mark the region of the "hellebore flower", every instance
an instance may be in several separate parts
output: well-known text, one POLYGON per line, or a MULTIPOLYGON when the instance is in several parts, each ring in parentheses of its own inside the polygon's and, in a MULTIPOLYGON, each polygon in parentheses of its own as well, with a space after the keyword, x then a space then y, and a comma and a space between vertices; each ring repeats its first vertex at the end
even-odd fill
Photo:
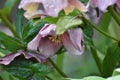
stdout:
POLYGON ((15 58, 21 55, 25 55, 23 56, 27 59, 33 58, 32 57, 36 59, 37 61, 41 62, 45 62, 46 61, 45 57, 42 56, 42 55, 30 52, 26 52, 28 53, 24 52, 26 51, 20 50, 16 53, 11 53, 2 58, 0 58, 0 64, 8 65, 9 64, 13 61, 14 61, 15 58))
POLYGON ((42 55, 47 58, 54 55, 61 47, 63 44, 64 46, 67 50, 68 52, 72 54, 79 55, 83 53, 84 51, 84 44, 83 37, 83 33, 81 29, 82 28, 78 28, 70 29, 67 31, 62 35, 56 35, 56 25, 54 24, 45 24, 45 26, 41 29, 37 35, 32 41, 28 43, 28 49, 33 50, 39 50, 41 55, 42 55))
POLYGON ((63 9, 65 9, 65 10, 68 14, 68 10, 70 13, 74 8, 74 7, 79 9, 81 11, 85 11, 83 12, 87 11, 86 7, 78 0, 21 0, 21 2, 19 6, 19 9, 24 8, 22 9, 26 10, 25 14, 23 15, 28 19, 38 17, 43 16, 41 15, 46 15, 54 17, 57 17, 59 12, 63 9))
POLYGON ((108 6, 114 5, 116 3, 120 9, 120 0, 90 0, 91 2, 92 3, 102 11, 105 12, 108 6))

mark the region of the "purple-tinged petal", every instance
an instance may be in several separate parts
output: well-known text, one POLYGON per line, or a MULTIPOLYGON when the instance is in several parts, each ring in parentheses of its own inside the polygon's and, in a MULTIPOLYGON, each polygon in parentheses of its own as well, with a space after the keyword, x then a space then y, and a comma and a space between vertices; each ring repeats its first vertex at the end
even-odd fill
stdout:
POLYGON ((59 50, 62 45, 62 42, 61 44, 57 44, 49 39, 49 35, 48 37, 42 38, 40 42, 39 47, 40 54, 47 58, 52 56, 59 50))
POLYGON ((71 41, 70 37, 69 37, 68 33, 64 33, 63 38, 63 43, 65 47, 70 54, 77 55, 81 55, 84 51, 85 50, 78 51, 80 50, 76 49, 71 41))
POLYGON ((116 0, 92 0, 90 1, 94 3, 92 4, 95 4, 101 11, 105 12, 108 6, 110 6, 116 3, 118 1, 116 0))
POLYGON ((116 3, 119 8, 120 8, 120 0, 118 0, 117 3, 116 3))
POLYGON ((74 46, 78 51, 83 52, 84 50, 84 45, 83 32, 81 28, 76 28, 68 30, 68 32, 70 39, 74 46))
POLYGON ((22 54, 23 53, 19 52, 17 53, 13 53, 9 54, 4 57, 0 59, 0 64, 8 65, 9 64, 18 56, 22 54))
POLYGON ((88 17, 89 21, 90 20, 97 25, 99 25, 100 21, 101 21, 103 16, 103 12, 99 10, 98 12, 99 14, 98 16, 97 13, 96 9, 91 7, 91 6, 88 7, 88 11, 87 15, 84 16, 88 17))
POLYGON ((37 50, 38 48, 39 43, 42 37, 46 37, 48 35, 55 35, 55 31, 56 27, 54 24, 45 24, 43 28, 41 29, 37 35, 33 40, 29 42, 27 47, 29 48, 27 49, 33 50, 37 50))
POLYGON ((42 55, 37 53, 31 52, 26 53, 28 54, 32 57, 33 57, 38 61, 44 63, 46 62, 46 57, 45 57, 42 55))
POLYGON ((39 43, 41 38, 41 35, 38 33, 37 35, 33 40, 28 43, 27 48, 31 50, 37 50, 38 48, 39 43))

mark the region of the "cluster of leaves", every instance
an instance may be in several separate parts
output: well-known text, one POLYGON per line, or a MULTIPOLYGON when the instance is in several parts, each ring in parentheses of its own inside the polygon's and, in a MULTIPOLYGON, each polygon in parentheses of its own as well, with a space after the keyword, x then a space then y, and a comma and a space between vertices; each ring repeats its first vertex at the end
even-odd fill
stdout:
POLYGON ((10 64, 6 66, 3 66, 6 71, 10 73, 10 74, 14 76, 20 80, 32 80, 30 79, 39 80, 45 80, 46 76, 46 74, 50 73, 52 71, 51 67, 48 66, 44 64, 38 63, 34 60, 33 59, 27 60, 21 56, 19 57, 18 57, 10 64))

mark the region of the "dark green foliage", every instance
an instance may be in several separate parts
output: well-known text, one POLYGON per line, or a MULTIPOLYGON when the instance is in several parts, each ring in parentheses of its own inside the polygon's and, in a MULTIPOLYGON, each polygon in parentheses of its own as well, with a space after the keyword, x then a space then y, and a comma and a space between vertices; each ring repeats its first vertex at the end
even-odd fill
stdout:
POLYGON ((48 66, 44 64, 38 63, 36 63, 36 61, 32 59, 28 60, 25 59, 21 57, 17 57, 12 63, 7 66, 4 66, 4 69, 9 72, 9 73, 17 78, 19 78, 21 80, 32 80, 30 79, 38 80, 39 77, 39 80, 45 80, 45 76, 53 70, 48 66))
POLYGON ((19 41, 19 40, 7 35, 4 33, 0 31, 0 40, 7 50, 14 51, 18 51, 16 50, 22 49, 26 46, 25 45, 19 41))

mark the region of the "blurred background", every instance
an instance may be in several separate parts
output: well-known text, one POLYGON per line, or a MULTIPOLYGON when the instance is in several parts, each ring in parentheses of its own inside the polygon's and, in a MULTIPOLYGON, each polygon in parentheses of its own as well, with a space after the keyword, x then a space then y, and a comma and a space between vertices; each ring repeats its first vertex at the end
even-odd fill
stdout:
MULTIPOLYGON (((59 54, 58 56, 54 56, 53 58, 60 69, 64 70, 62 71, 64 72, 69 76, 73 78, 80 78, 90 75, 100 75, 100 74, 97 67, 95 62, 89 49, 87 47, 83 55, 78 56, 74 56, 69 54, 66 52, 63 54, 59 54)), ((16 13, 18 7, 18 3, 13 7, 12 12, 9 17, 10 21, 14 24, 16 13)), ((2 31, 7 34, 12 36, 11 32, 10 31, 6 26, 4 23, 4 22, 1 21, 1 18, 0 20, 0 31, 2 31)), ((0 9, 4 8, 4 5, 6 0, 0 0, 0 9)), ((0 74, 2 75, 1 71, 3 70, 0 68, 0 74)), ((4 51, 0 50, 0 54, 1 53, 4 51)), ((8 6, 12 4, 9 3, 9 4, 7 3, 8 6)), ((57 79, 57 76, 56 77, 57 79)))

